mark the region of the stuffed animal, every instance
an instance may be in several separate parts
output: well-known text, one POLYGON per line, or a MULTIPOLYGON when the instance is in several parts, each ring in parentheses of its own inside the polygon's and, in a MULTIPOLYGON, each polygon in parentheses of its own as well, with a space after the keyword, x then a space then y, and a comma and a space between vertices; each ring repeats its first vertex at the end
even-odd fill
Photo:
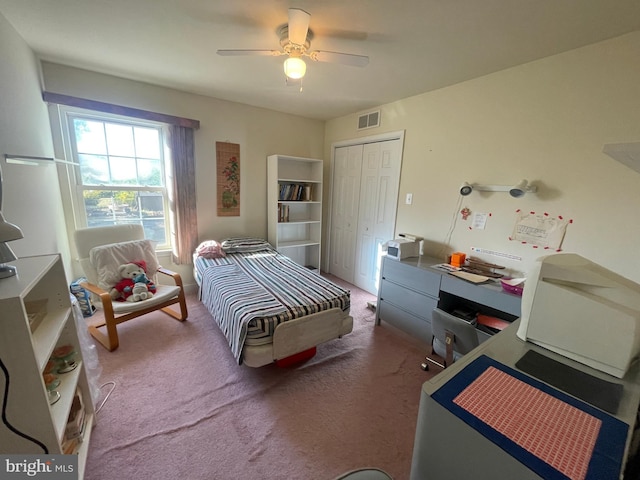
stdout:
POLYGON ((126 301, 131 302, 136 302, 147 299, 153 297, 153 293, 149 291, 146 284, 142 282, 134 283, 132 288, 131 293, 126 299, 126 301))
POLYGON ((146 273, 142 273, 133 279, 134 283, 142 283, 146 285, 148 291, 155 295, 156 292, 156 287, 154 283, 146 276, 146 273))
POLYGON ((207 259, 220 258, 227 256, 220 243, 214 240, 208 240, 201 243, 196 249, 196 255, 207 259))
POLYGON ((118 271, 122 279, 110 290, 110 294, 113 300, 134 302, 146 299, 152 297, 155 290, 155 285, 146 276, 146 263, 141 260, 120 265, 118 271), (142 281, 135 281, 139 279, 142 281))

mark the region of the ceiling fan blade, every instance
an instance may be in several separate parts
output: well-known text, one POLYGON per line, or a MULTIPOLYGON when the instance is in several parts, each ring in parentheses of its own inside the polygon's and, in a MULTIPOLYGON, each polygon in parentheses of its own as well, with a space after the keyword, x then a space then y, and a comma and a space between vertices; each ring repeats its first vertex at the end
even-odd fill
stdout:
POLYGON ((309 26, 310 18, 310 14, 303 10, 295 8, 291 8, 287 11, 289 12, 288 29, 289 41, 294 44, 299 45, 303 45, 305 44, 309 26))
POLYGON ((221 50, 217 50, 217 54, 223 56, 277 56, 285 54, 281 51, 275 50, 259 50, 241 49, 221 50))
POLYGON ((362 67, 368 65, 370 57, 366 56, 349 54, 324 51, 314 51, 309 53, 309 57, 316 61, 334 63, 362 67))

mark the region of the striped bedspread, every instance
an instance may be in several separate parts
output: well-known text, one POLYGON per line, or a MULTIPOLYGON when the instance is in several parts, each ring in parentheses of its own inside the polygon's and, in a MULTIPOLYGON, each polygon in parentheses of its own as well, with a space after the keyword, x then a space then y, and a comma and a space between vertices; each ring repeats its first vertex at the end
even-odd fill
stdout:
POLYGON ((334 308, 348 312, 350 307, 350 292, 273 250, 264 250, 252 253, 235 253, 219 259, 206 259, 200 256, 194 259, 197 280, 200 285, 201 299, 228 340, 231 350, 238 363, 242 363, 242 349, 244 345, 258 345, 271 343, 276 326, 282 322, 334 308))

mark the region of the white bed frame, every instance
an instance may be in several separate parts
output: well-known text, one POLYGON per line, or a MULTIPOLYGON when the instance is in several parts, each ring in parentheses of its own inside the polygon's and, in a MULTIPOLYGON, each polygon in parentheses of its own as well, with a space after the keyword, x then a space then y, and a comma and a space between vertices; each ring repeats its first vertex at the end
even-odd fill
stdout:
MULTIPOLYGON (((242 352, 243 364, 255 368, 267 365, 290 356, 304 351, 328 341, 340 338, 353 330, 353 319, 349 314, 337 308, 327 310, 277 324, 273 337, 272 343, 261 345, 244 345, 242 352)), ((194 266, 194 279, 199 279, 194 266)))
POLYGON ((337 308, 327 310, 278 324, 274 332, 272 344, 250 346, 246 344, 243 348, 243 363, 250 367, 260 367, 288 357, 316 346, 327 341, 339 338, 351 332, 353 327, 353 318, 347 313, 337 308))

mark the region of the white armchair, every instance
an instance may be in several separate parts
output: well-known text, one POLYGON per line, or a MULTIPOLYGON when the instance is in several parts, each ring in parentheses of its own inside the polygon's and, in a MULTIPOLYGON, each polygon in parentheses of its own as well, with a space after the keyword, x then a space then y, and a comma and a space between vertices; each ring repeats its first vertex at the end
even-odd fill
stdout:
POLYGON ((97 341, 110 351, 115 350, 119 345, 117 325, 121 323, 157 310, 161 310, 175 319, 183 322, 188 315, 182 279, 178 273, 165 269, 159 265, 155 253, 154 242, 144 239, 144 231, 142 225, 117 225, 111 226, 79 229, 75 233, 75 240, 80 262, 88 282, 81 284, 84 288, 100 298, 105 320, 88 326, 89 332, 97 341), (139 302, 124 302, 112 300, 109 290, 119 280, 118 265, 144 259, 147 265, 147 276, 156 283, 156 291, 153 297, 139 302), (175 285, 157 284, 156 279, 158 274, 172 278, 175 285), (179 312, 169 306, 178 304, 179 312), (101 329, 106 326, 106 335, 101 329))

